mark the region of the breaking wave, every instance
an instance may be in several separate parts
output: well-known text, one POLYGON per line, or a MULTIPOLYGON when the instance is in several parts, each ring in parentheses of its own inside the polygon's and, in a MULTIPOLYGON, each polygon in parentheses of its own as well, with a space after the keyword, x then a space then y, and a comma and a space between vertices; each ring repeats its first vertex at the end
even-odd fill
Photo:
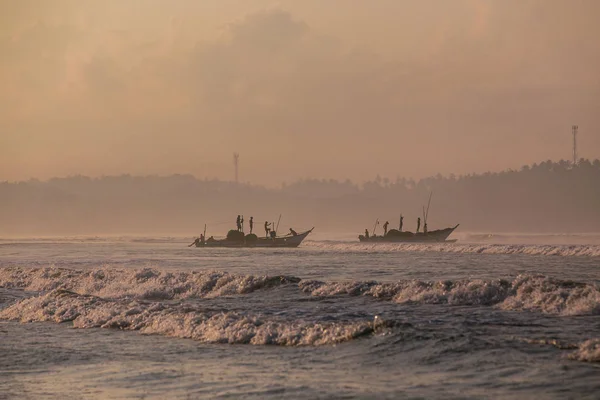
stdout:
POLYGON ((542 276, 520 275, 513 280, 467 280, 431 282, 415 280, 402 281, 393 283, 359 282, 330 283, 317 281, 301 281, 298 286, 305 292, 315 296, 334 296, 342 294, 354 296, 370 296, 381 299, 386 299, 398 303, 469 305, 496 306, 504 310, 529 311, 537 311, 549 314, 562 315, 600 315, 600 289, 598 285, 559 280, 542 276))
POLYGON ((600 315, 600 285, 594 282, 586 283, 557 279, 541 275, 519 275, 512 280, 502 279, 483 280, 475 279, 436 281, 404 280, 389 283, 372 281, 328 282, 313 280, 304 280, 291 276, 263 276, 239 275, 218 271, 169 272, 149 268, 139 269, 120 269, 104 268, 92 270, 80 270, 54 267, 38 268, 9 267, 0 269, 0 287, 21 289, 31 292, 47 292, 58 289, 110 299, 132 298, 137 300, 156 301, 215 298, 223 296, 243 295, 284 285, 295 285, 302 292, 311 296, 328 297, 341 295, 366 296, 398 303, 496 306, 502 309, 536 311, 556 315, 600 315))
POLYGON ((182 338, 189 338, 208 343, 296 345, 318 345, 339 343, 372 333, 377 326, 374 322, 338 322, 318 323, 303 321, 291 322, 280 318, 235 312, 211 312, 200 307, 187 304, 170 305, 157 302, 130 301, 126 299, 116 300, 109 300, 89 295, 84 295, 61 289, 56 289, 45 295, 23 300, 0 312, 0 318, 25 322, 50 321, 59 323, 71 321, 74 328, 108 328, 139 331, 145 334, 157 334, 182 338))
POLYGON ((104 268, 92 270, 81 270, 62 268, 30 268, 11 267, 0 270, 0 287, 13 288, 22 288, 30 291, 45 292, 57 289, 69 290, 81 294, 86 294, 108 298, 132 297, 137 299, 156 300, 167 300, 193 298, 207 298, 247 293, 288 283, 298 283, 300 278, 284 276, 245 276, 216 271, 162 272, 151 268, 137 269, 120 269, 104 268))
POLYGON ((61 268, 30 268, 11 267, 0 269, 0 286, 9 289, 20 289, 45 294, 20 300, 14 296, 15 303, 0 311, 0 318, 25 322, 51 321, 56 323, 71 322, 75 328, 112 328, 139 331, 143 333, 188 338, 209 343, 296 345, 314 345, 335 344, 373 333, 379 325, 376 320, 356 321, 333 321, 323 322, 290 320, 283 317, 264 315, 259 312, 244 312, 212 309, 182 301, 188 299, 206 299, 227 296, 243 295, 288 284, 298 284, 300 278, 281 276, 246 276, 213 271, 198 271, 177 273, 160 271, 148 268, 139 270, 102 269, 92 270, 76 270, 61 268))
MULTIPOLYGON (((285 285, 292 295, 328 298, 339 296, 363 296, 404 305, 439 304, 470 306, 490 306, 513 311, 532 311, 561 316, 584 315, 600 315, 600 286, 596 283, 583 283, 531 275, 520 275, 511 280, 482 280, 478 279, 435 281, 406 280, 388 283, 371 281, 353 282, 329 282, 306 280, 291 276, 252 276, 213 271, 174 272, 151 269, 120 269, 104 268, 89 270, 9 267, 0 269, 0 286, 5 292, 22 291, 27 294, 4 297, 0 318, 25 322, 39 321, 70 322, 77 328, 101 327, 140 331, 144 333, 189 338, 204 342, 291 345, 313 345, 334 344, 377 332, 394 322, 370 317, 347 318, 330 315, 324 318, 305 316, 300 319, 287 312, 270 313, 263 310, 242 306, 240 310, 229 310, 229 300, 217 308, 209 299, 252 294, 267 297, 269 291, 285 285)), ((597 362, 600 344, 592 341, 581 345, 573 357, 597 362)))
POLYGON ((568 355, 568 358, 573 360, 589 362, 600 362, 600 339, 590 339, 578 344, 565 342, 555 339, 529 339, 523 338, 519 340, 529 344, 546 345, 555 347, 561 350, 576 350, 568 355))
POLYGON ((333 241, 306 241, 304 246, 318 249, 343 252, 396 252, 400 251, 407 252, 438 252, 451 253, 496 254, 516 254, 550 256, 577 256, 600 257, 600 245, 544 245, 522 244, 475 244, 453 243, 385 243, 385 244, 337 242, 333 241))
POLYGON ((590 362, 600 362, 600 339, 598 338, 596 339, 591 339, 584 342, 579 345, 577 350, 569 355, 569 358, 574 360, 590 362))

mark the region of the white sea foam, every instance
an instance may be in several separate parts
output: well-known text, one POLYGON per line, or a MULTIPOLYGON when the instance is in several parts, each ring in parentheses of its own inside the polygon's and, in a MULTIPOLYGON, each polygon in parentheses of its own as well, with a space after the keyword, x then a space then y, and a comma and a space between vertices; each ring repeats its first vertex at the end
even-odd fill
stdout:
POLYGON ((117 299, 126 298, 158 301, 197 298, 210 298, 245 294, 285 284, 297 284, 300 290, 313 296, 334 296, 338 295, 369 296, 398 303, 412 303, 495 306, 507 310, 528 310, 557 315, 600 315, 600 290, 597 284, 566 281, 543 276, 521 275, 512 280, 484 280, 478 279, 437 281, 404 280, 390 283, 368 282, 339 282, 303 281, 295 277, 238 275, 214 271, 171 272, 152 269, 120 269, 104 268, 92 270, 81 270, 57 268, 32 268, 10 267, 0 269, 0 287, 22 289, 35 292, 46 292, 57 289, 72 291, 82 295, 92 295, 107 299, 117 299))
POLYGON ((201 307, 182 304, 167 304, 159 302, 139 302, 126 299, 110 300, 88 295, 83 295, 58 288, 42 296, 25 299, 1 311, 0 319, 16 320, 23 322, 50 321, 58 323, 72 321, 74 328, 110 328, 128 330, 138 330, 143 333, 193 339, 209 343, 296 345, 322 345, 339 343, 372 333, 379 327, 378 321, 317 323, 308 321, 289 321, 272 316, 266 317, 258 313, 220 312, 208 311, 201 307))
POLYGON ((570 359, 589 362, 600 362, 600 337, 595 339, 591 339, 584 342, 579 345, 577 350, 570 354, 569 357, 570 359))
POLYGON ((589 362, 600 362, 600 338, 590 339, 578 344, 565 342, 555 339, 535 339, 521 338, 520 340, 528 344, 547 345, 555 347, 562 350, 569 350, 576 349, 572 352, 567 357, 573 360, 589 362))
POLYGON ((123 269, 103 268, 91 270, 81 270, 49 267, 39 268, 8 267, 0 270, 0 287, 25 289, 31 291, 44 292, 56 289, 61 289, 107 298, 130 297, 140 299, 154 299, 158 300, 196 298, 206 298, 248 293, 258 290, 288 283, 298 282, 299 278, 282 276, 262 276, 238 275, 215 271, 169 272, 147 268, 141 269, 123 269))
POLYGON ((507 310, 526 310, 558 315, 600 315, 600 290, 597 285, 558 280, 542 276, 520 275, 512 281, 504 280, 466 280, 433 282, 410 280, 391 283, 363 282, 335 282, 301 281, 298 286, 305 292, 315 296, 334 296, 338 295, 369 296, 393 301, 397 303, 445 304, 460 305, 492 305, 507 310))
MULTIPOLYGON (((72 321, 75 327, 111 327, 192 338, 203 341, 236 343, 315 344, 333 343, 360 335, 373 328, 370 321, 356 322, 344 322, 336 321, 325 324, 307 321, 290 322, 280 318, 260 316, 261 310, 253 310, 253 314, 224 311, 218 312, 178 303, 178 300, 218 298, 224 296, 237 296, 264 291, 282 285, 288 285, 308 295, 321 297, 346 296, 367 296, 400 304, 437 304, 491 306, 506 310, 520 311, 525 310, 563 316, 576 315, 600 315, 600 289, 596 283, 578 283, 541 276, 521 275, 512 280, 489 280, 473 279, 438 281, 405 280, 388 283, 371 281, 341 282, 302 281, 296 277, 239 275, 212 271, 172 272, 149 269, 120 269, 104 268, 89 270, 8 267, 0 269, 0 287, 42 293, 40 297, 24 299, 16 297, 9 301, 13 304, 0 312, 0 318, 28 321, 72 321)), ((206 307, 212 303, 202 302, 206 307)))
POLYGON ((600 257, 600 245, 550 245, 528 244, 486 244, 444 243, 371 243, 349 242, 325 241, 306 241, 303 245, 307 247, 333 251, 346 252, 433 252, 487 254, 518 254, 548 256, 577 256, 600 257))

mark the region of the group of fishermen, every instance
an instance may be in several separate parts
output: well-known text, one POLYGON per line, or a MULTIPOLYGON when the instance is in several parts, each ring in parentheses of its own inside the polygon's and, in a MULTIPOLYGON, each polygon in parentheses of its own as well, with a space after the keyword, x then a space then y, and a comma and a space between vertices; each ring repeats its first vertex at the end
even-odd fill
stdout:
MULTIPOLYGON (((384 236, 386 236, 388 231, 389 222, 387 220, 383 225, 384 232, 384 236)), ((404 217, 400 215, 400 219, 399 230, 401 233, 403 229, 403 221, 404 217)), ((421 219, 419 216, 417 219, 417 227, 416 232, 419 233, 421 224, 421 219)), ((423 227, 423 234, 427 234, 428 231, 427 224, 426 222, 423 227)), ((369 239, 369 234, 368 229, 365 229, 365 237, 369 239)))
MULTIPOLYGON (((276 238, 276 232, 270 228, 274 225, 265 220, 264 226, 265 234, 265 238, 276 238)), ((189 247, 194 245, 198 246, 203 245, 207 242, 216 240, 211 236, 206 242, 204 234, 200 234, 200 237, 195 239, 196 240, 187 247, 189 247)), ((244 232, 244 219, 243 215, 238 215, 236 219, 237 232, 244 232)), ((253 234, 254 220, 252 216, 249 219, 250 234, 253 234)), ((296 231, 290 228, 290 235, 294 236, 298 235, 296 231)))
MULTIPOLYGON (((264 224, 265 236, 267 239, 269 236, 274 237, 276 236, 276 232, 270 228, 274 225, 265 220, 264 224)), ((242 233, 244 230, 243 223, 244 225, 244 219, 243 215, 238 215, 236 221, 237 230, 242 233)), ((249 222, 250 234, 253 234, 254 222, 253 218, 251 215, 249 222)), ((290 228, 290 234, 296 237, 297 232, 290 228)))
MULTIPOLYGON (((238 215, 236 221, 237 230, 240 232, 244 232, 244 219, 243 215, 238 215)), ((267 220, 264 224, 265 236, 268 238, 271 231, 270 226, 271 228, 271 222, 270 224, 267 220)), ((252 216, 251 216, 249 220, 250 235, 251 234, 253 234, 254 224, 254 220, 252 216)))

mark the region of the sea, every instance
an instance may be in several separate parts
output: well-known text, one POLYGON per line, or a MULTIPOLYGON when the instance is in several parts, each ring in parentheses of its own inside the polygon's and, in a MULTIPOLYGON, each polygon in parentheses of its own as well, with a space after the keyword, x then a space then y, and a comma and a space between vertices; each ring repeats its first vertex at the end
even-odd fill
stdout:
POLYGON ((180 236, 96 236, 0 238, 0 399, 422 399, 600 399, 600 234, 524 234, 454 233, 455 244, 361 244, 354 234, 330 234, 314 231, 298 249, 228 249, 187 247, 195 238, 180 236))

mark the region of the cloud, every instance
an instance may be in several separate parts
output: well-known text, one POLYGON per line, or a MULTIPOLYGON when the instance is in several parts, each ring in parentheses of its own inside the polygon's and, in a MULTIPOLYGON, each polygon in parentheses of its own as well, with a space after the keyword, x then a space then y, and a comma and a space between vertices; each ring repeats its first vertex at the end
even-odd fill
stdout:
MULTIPOLYGON (((437 172, 471 157, 486 163, 504 138, 523 140, 521 120, 539 121, 528 139, 532 145, 559 113, 590 123, 589 100, 598 97, 600 57, 589 32, 596 26, 581 6, 577 13, 554 1, 529 0, 521 3, 466 1, 421 13, 424 24, 389 27, 388 35, 414 42, 413 51, 378 54, 366 45, 360 47, 311 26, 291 12, 276 7, 249 13, 229 23, 220 38, 206 37, 189 25, 181 15, 164 13, 162 23, 143 28, 133 24, 119 24, 101 18, 47 22, 41 19, 0 40, 2 86, 0 115, 19 130, 37 132, 37 141, 45 132, 73 144, 75 154, 87 153, 99 164, 94 171, 104 168, 102 157, 92 157, 93 152, 108 151, 120 160, 118 165, 169 166, 181 168, 167 172, 195 172, 191 167, 200 157, 207 165, 229 157, 232 149, 250 155, 255 174, 305 174, 309 176, 345 176, 346 170, 371 176, 384 170, 437 172), (463 150, 474 144, 487 151, 469 152, 463 150), (558 13, 564 11, 570 20, 562 24, 558 13), (286 169, 274 169, 271 164, 286 165, 286 169), (576 54, 579 63, 564 55, 576 54), (166 160, 168 152, 175 155, 175 160, 166 160), (428 154, 439 154, 431 161, 428 154), (438 18, 428 22, 427 15, 438 18)), ((34 148, 16 135, 9 139, 23 148, 34 148)), ((124 22, 135 8, 130 4, 118 16, 124 22)), ((158 19, 158 7, 151 14, 158 19)))
MULTIPOLYGON (((381 58, 366 48, 358 49, 345 46, 342 41, 316 32, 305 22, 280 9, 269 9, 250 14, 228 25, 221 40, 197 42, 193 48, 179 42, 177 18, 171 17, 162 39, 141 41, 128 30, 111 29, 114 34, 105 33, 91 46, 81 38, 92 33, 67 25, 49 25, 41 21, 15 38, 4 40, 0 46, 5 59, 9 59, 14 96, 36 90, 39 98, 55 97, 54 103, 78 107, 81 116, 97 117, 118 113, 124 118, 138 118, 151 111, 153 118, 200 118, 214 121, 260 119, 270 114, 270 120, 291 118, 295 121, 312 116, 320 122, 346 113, 379 119, 390 103, 411 107, 453 103, 449 99, 459 94, 465 102, 472 102, 483 93, 504 92, 532 84, 560 84, 564 65, 543 43, 541 34, 530 32, 520 41, 514 36, 522 33, 531 15, 545 10, 538 2, 530 0, 518 14, 496 3, 471 2, 471 28, 452 31, 452 26, 439 26, 438 33, 442 39, 427 59, 416 59, 407 54, 401 59, 381 58), (541 70, 537 56, 555 63, 541 70)), ((56 116, 56 108, 48 107, 47 114, 56 116)), ((546 11, 540 18, 547 20, 553 13, 546 11)), ((428 37, 419 38, 427 47, 428 37)), ((589 77, 588 67, 582 76, 589 77)))

